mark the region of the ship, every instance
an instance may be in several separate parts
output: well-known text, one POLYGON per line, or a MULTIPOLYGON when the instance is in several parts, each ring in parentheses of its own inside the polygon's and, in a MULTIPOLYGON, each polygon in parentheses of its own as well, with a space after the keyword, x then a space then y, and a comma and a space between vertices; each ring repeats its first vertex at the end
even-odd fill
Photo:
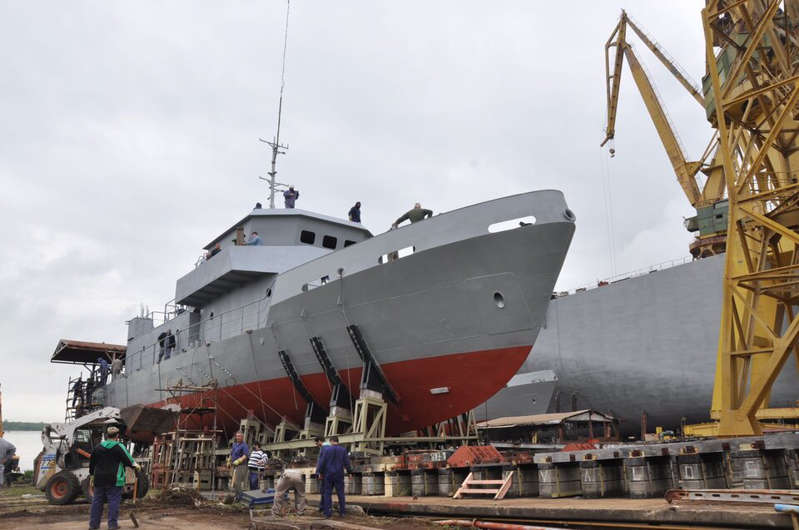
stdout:
MULTIPOLYGON (((478 420, 590 408, 609 413, 619 420, 620 433, 627 435, 640 433, 643 413, 646 425, 677 429, 683 423, 709 422, 719 336, 725 254, 652 268, 608 281, 602 281, 592 288, 555 293, 546 313, 538 339, 522 367, 499 392, 474 410, 478 420)), ((770 396, 771 407, 794 406, 795 392, 799 385, 796 355, 792 355, 775 383, 770 396)))
MULTIPOLYGON (((193 269, 177 280, 174 298, 160 315, 149 313, 130 318, 124 354, 124 373, 94 392, 101 405, 124 408, 136 405, 196 407, 213 392, 217 426, 232 434, 242 418, 254 415, 270 426, 285 421, 317 431, 332 410, 353 410, 353 401, 363 394, 378 395, 387 402, 386 435, 411 432, 469 411, 499 391, 525 362, 539 332, 575 228, 575 217, 560 191, 544 190, 503 197, 443 213, 375 236, 360 224, 296 208, 255 208, 210 241, 193 269), (245 234, 259 233, 259 245, 245 245, 245 234)), ((51 361, 69 361, 68 349, 62 341, 51 361)))

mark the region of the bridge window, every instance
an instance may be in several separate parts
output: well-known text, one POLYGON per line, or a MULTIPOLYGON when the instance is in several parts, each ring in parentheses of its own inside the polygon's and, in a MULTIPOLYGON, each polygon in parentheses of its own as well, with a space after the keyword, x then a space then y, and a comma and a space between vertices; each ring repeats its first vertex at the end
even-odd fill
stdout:
POLYGON ((306 244, 313 245, 315 241, 315 233, 310 231, 304 230, 302 230, 300 236, 300 240, 301 242, 306 244))
POLYGON ((337 238, 333 236, 325 235, 322 242, 322 246, 329 249, 335 249, 337 245, 337 238))

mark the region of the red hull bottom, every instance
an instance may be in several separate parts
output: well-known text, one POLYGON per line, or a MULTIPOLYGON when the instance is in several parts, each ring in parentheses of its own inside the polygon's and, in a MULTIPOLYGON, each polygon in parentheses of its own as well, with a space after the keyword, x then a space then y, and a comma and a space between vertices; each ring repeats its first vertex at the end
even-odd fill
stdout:
MULTIPOLYGON (((447 355, 381 365, 387 379, 400 395, 398 404, 389 404, 387 434, 392 435, 423 428, 470 410, 495 394, 519 369, 529 353, 531 346, 515 347, 447 355), (447 387, 449 392, 431 395, 431 389, 447 387)), ((307 402, 297 393, 289 377, 255 382, 221 388, 216 391, 217 425, 230 434, 238 427, 239 421, 251 412, 274 427, 284 416, 301 427, 307 402)), ((327 407, 332 389, 323 373, 302 376, 303 382, 318 404, 327 407)), ((340 376, 353 396, 357 398, 362 368, 342 370, 340 376)), ((183 407, 197 406, 213 398, 210 392, 203 395, 190 395, 180 398, 183 407)), ((162 407, 167 400, 149 406, 162 407)), ((212 421, 207 415, 204 422, 209 425, 212 421)))

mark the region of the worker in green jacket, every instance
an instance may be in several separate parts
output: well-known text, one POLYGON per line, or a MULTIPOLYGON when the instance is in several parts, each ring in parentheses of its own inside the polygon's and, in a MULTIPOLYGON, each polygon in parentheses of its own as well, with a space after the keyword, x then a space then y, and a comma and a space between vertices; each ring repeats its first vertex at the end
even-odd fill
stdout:
POLYGON ((121 500, 122 488, 125 484, 125 467, 134 468, 137 472, 141 469, 124 446, 118 441, 119 433, 119 427, 111 426, 106 429, 106 440, 94 449, 91 455, 89 470, 94 489, 92 499, 89 529, 99 529, 103 508, 106 501, 108 502, 108 530, 118 529, 118 517, 121 500))
POLYGON ((392 228, 397 228, 399 224, 408 219, 412 224, 433 216, 432 210, 422 208, 420 203, 416 202, 414 207, 399 218, 392 224, 392 228))

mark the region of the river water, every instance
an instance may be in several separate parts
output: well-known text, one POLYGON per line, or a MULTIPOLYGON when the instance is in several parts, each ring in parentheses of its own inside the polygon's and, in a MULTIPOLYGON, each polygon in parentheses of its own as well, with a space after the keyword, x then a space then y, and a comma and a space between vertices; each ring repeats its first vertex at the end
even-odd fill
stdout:
POLYGON ((35 457, 39 454, 42 449, 41 435, 41 431, 5 431, 4 438, 16 446, 16 453, 20 458, 20 468, 22 471, 29 470, 33 470, 33 462, 35 457))

